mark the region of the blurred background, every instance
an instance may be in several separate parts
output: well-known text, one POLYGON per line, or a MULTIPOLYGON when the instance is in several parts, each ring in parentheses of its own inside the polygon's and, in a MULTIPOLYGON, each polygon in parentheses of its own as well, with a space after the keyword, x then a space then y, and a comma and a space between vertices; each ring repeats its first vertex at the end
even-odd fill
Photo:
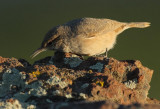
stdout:
POLYGON ((43 58, 47 56, 52 56, 54 52, 52 51, 44 52, 39 55, 33 59, 30 58, 31 53, 40 46, 41 41, 48 30, 57 25, 62 24, 73 19, 84 17, 107 18, 125 22, 142 21, 147 21, 152 23, 151 27, 143 29, 130 29, 126 31, 119 35, 115 48, 109 51, 108 55, 115 58, 119 60, 125 60, 129 59, 140 60, 144 66, 148 67, 154 70, 154 74, 152 79, 150 92, 149 93, 149 97, 155 98, 160 100, 160 56, 160 49, 159 51, 160 43, 160 32, 159 28, 160 24, 160 0, 98 0, 0 0, 0 56, 7 57, 23 58, 32 63, 37 60, 43 58))

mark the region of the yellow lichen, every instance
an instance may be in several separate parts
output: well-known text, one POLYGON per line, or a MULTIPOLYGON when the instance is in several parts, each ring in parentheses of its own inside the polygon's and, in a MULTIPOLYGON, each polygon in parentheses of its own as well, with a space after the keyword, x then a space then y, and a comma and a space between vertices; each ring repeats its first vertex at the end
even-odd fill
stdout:
POLYGON ((136 61, 135 64, 137 67, 137 68, 141 68, 142 66, 141 62, 140 61, 136 61))
POLYGON ((89 73, 93 73, 93 71, 91 70, 89 70, 89 73))
POLYGON ((96 84, 100 85, 102 88, 104 85, 104 81, 96 81, 96 84))
POLYGON ((39 71, 35 71, 31 73, 28 74, 31 75, 34 77, 36 77, 40 75, 41 73, 39 71))

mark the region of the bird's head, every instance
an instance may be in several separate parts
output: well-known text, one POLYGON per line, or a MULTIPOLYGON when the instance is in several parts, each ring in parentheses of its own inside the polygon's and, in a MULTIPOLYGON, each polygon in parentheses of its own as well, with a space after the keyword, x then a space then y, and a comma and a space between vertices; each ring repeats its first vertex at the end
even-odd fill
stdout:
POLYGON ((39 54, 45 51, 50 50, 55 50, 55 45, 58 39, 59 39, 59 35, 57 31, 57 28, 54 28, 50 30, 45 36, 41 44, 41 47, 36 50, 32 53, 31 58, 33 58, 39 54))

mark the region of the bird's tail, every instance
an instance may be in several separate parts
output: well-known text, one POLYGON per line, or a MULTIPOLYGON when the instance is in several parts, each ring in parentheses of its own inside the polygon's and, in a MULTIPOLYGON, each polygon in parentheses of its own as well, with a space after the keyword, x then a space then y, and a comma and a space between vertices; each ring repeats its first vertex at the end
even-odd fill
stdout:
POLYGON ((130 22, 132 23, 128 23, 127 27, 128 25, 128 28, 144 28, 149 27, 151 23, 147 22, 130 22))

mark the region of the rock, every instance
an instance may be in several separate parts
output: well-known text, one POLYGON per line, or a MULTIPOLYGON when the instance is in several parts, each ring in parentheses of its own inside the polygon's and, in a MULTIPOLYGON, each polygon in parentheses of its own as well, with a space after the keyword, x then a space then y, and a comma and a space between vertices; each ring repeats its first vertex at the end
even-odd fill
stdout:
POLYGON ((141 61, 118 61, 112 58, 110 58, 108 62, 109 63, 104 66, 104 70, 103 73, 95 73, 94 75, 96 78, 95 82, 96 81, 103 81, 104 83, 103 87, 98 85, 94 83, 92 83, 91 93, 93 97, 89 98, 90 100, 91 98, 94 100, 104 100, 109 99, 113 101, 117 102, 121 104, 128 104, 136 102, 141 103, 146 103, 147 95, 148 95, 148 91, 150 87, 149 83, 150 83, 153 72, 153 70, 151 70, 145 67, 144 68, 140 62, 141 61))
POLYGON ((71 106, 74 108, 78 107, 81 108, 93 107, 93 109, 96 109, 96 107, 113 107, 110 109, 119 109, 123 107, 127 109, 131 107, 142 107, 152 106, 148 104, 160 104, 160 101, 147 97, 150 87, 149 83, 150 83, 152 77, 153 71, 148 68, 143 66, 140 61, 136 60, 125 60, 119 61, 113 58, 108 59, 103 57, 91 57, 87 59, 83 59, 82 57, 73 57, 71 54, 58 53, 53 57, 47 57, 38 61, 31 65, 26 61, 22 59, 20 60, 13 58, 6 58, 0 57, 0 96, 2 100, 0 102, 4 104, 10 99, 18 100, 23 109, 27 106, 39 107, 40 106, 45 107, 53 106, 47 104, 52 104, 55 106, 59 106, 63 108, 71 108, 71 106), (81 104, 85 104, 80 107, 81 104), (133 104, 138 103, 139 105, 133 104))
POLYGON ((39 108, 42 109, 159 109, 160 107, 160 105, 154 104, 135 104, 137 103, 128 105, 122 105, 110 102, 104 101, 100 101, 96 102, 75 102, 69 103, 65 102, 55 103, 47 105, 39 105, 39 108))

